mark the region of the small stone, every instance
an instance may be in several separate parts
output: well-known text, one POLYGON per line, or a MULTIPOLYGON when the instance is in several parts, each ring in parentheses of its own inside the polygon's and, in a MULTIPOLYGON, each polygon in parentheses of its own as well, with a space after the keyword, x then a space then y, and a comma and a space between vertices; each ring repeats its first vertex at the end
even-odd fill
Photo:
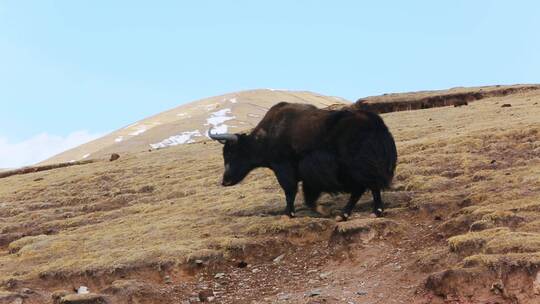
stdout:
POLYGON ((256 268, 254 269, 252 269, 252 273, 256 273, 260 272, 260 270, 256 268))
POLYGON ((146 186, 141 187, 138 192, 143 193, 150 193, 154 191, 155 190, 154 186, 148 185, 144 185, 146 186))
POLYGON ((120 155, 116 153, 112 153, 114 154, 111 154, 109 161, 110 159, 110 161, 114 161, 120 158, 120 155))
POLYGON ((504 287, 502 283, 503 282, 495 282, 497 283, 493 283, 490 289, 494 294, 500 294, 504 293, 504 287))
POLYGON ((198 300, 200 300, 202 302, 209 302, 215 299, 215 295, 213 291, 214 290, 203 290, 198 293, 198 300), (212 300, 209 299, 212 298, 212 300))
POLYGON ((168 275, 167 274, 164 278, 164 283, 167 284, 172 284, 173 282, 170 276, 168 275))
POLYGON ((504 104, 500 106, 502 107, 500 108, 511 107, 513 106, 510 104, 504 104))
POLYGON ((87 294, 91 292, 89 290, 88 287, 84 286, 80 286, 77 290, 77 294, 87 294))
POLYGON ((280 255, 273 260, 274 263, 277 263, 282 262, 280 261, 284 258, 285 254, 282 254, 280 255))
POLYGON ((319 277, 322 279, 326 279, 330 276, 332 272, 325 272, 320 274, 319 273, 319 277))
POLYGON ((356 294, 362 296, 367 295, 368 293, 367 291, 361 290, 359 291, 357 291, 356 294))
POLYGON ((237 267, 240 268, 245 268, 249 265, 244 261, 241 261, 237 263, 237 267))
POLYGON ((289 294, 283 293, 277 295, 278 300, 284 301, 282 300, 288 300, 290 298, 289 294))
POLYGON ((204 262, 202 260, 198 259, 194 261, 196 265, 200 265, 199 266, 203 265, 204 262))
POLYGON ((214 277, 214 278, 219 279, 225 277, 225 274, 223 273, 217 273, 214 277))
POLYGON ((321 291, 319 290, 312 290, 311 292, 310 290, 309 297, 315 297, 321 295, 321 291))
POLYGON ((308 284, 314 284, 318 283, 318 281, 313 279, 310 279, 308 282, 308 284))

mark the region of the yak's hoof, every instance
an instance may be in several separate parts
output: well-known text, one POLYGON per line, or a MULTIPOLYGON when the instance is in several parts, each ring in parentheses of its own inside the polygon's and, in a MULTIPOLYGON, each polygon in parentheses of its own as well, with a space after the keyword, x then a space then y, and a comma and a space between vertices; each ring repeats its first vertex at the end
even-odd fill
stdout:
POLYGON ((295 217, 295 213, 293 212, 287 212, 281 217, 283 218, 290 219, 295 217))
POLYGON ((338 222, 342 222, 347 221, 348 217, 349 219, 349 215, 350 214, 344 213, 341 215, 336 216, 335 220, 338 222))
POLYGON ((374 209, 373 213, 370 214, 370 217, 376 218, 381 217, 385 216, 384 215, 384 211, 381 209, 379 208, 375 210, 374 209))

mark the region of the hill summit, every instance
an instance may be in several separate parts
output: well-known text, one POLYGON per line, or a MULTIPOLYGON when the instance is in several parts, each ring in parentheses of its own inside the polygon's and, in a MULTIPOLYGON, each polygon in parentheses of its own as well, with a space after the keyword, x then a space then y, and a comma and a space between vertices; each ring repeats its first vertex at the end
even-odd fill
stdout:
POLYGON ((255 126, 271 106, 281 101, 309 103, 319 107, 325 107, 337 104, 347 104, 351 102, 339 97, 325 96, 320 94, 304 91, 291 91, 267 89, 260 89, 237 92, 198 100, 155 115, 141 120, 95 140, 59 154, 46 160, 41 164, 48 164, 75 161, 91 158, 98 158, 113 153, 135 152, 197 142, 207 139, 207 130, 211 127, 217 132, 239 132, 247 130, 255 126))

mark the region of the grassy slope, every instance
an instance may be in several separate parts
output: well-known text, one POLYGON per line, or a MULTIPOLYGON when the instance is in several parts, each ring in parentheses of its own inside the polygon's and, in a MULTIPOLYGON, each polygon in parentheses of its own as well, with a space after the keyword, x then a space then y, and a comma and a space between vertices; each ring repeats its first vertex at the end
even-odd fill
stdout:
MULTIPOLYGON (((76 275, 148 267, 170 263, 182 263, 189 259, 218 256, 228 249, 242 247, 282 231, 301 231, 335 226, 331 217, 314 217, 301 211, 299 218, 292 220, 282 219, 279 213, 284 207, 283 196, 275 180, 267 169, 254 171, 239 187, 221 188, 219 183, 222 167, 220 145, 215 143, 197 143, 156 151, 124 155, 116 162, 104 162, 6 178, 0 185, 0 245, 0 277, 32 280, 39 277, 76 275)), ((451 107, 383 114, 397 141, 400 157, 394 190, 384 196, 391 203, 390 218, 400 219, 398 210, 443 219, 435 223, 432 231, 449 240, 444 255, 457 257, 451 263, 435 265, 435 269, 493 266, 505 263, 523 264, 540 263, 540 94, 532 92, 503 97, 489 98, 458 109, 451 107), (500 108, 502 103, 512 103, 512 108, 500 108), (401 199, 400 193, 408 193, 410 199, 401 199)), ((331 213, 344 203, 343 198, 323 197, 322 202, 331 213)), ((428 247, 417 255, 426 260, 441 253, 428 247)), ((354 216, 363 220, 368 215, 364 212, 354 216)))

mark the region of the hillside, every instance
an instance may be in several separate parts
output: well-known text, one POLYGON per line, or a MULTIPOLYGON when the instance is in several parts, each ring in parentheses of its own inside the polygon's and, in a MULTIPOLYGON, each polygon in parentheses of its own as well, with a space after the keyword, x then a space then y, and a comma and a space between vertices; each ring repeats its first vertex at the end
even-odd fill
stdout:
POLYGON ((206 132, 211 125, 217 132, 236 132, 245 130, 255 126, 273 104, 283 101, 309 103, 319 107, 324 107, 334 104, 351 103, 341 98, 328 96, 304 91, 290 91, 267 89, 261 89, 232 93, 194 101, 144 119, 109 134, 96 140, 59 154, 41 163, 46 164, 74 161, 91 158, 100 158, 112 153, 137 152, 177 145, 196 142, 206 139, 206 132))
MULTIPOLYGON (((385 218, 369 218, 370 195, 362 199, 350 221, 337 224, 332 217, 346 202, 347 196, 323 196, 319 202, 326 211, 323 216, 304 209, 301 194, 297 201, 297 219, 283 218, 284 197, 275 179, 268 170, 255 170, 238 186, 226 188, 219 186, 222 172, 221 145, 210 141, 123 154, 114 162, 102 160, 87 164, 3 178, 0 187, 0 303, 52 303, 52 296, 67 303, 78 297, 107 300, 111 303, 196 303, 210 300, 216 303, 459 303, 540 303, 540 90, 527 90, 501 96, 487 97, 460 107, 442 107, 382 114, 397 141, 399 162, 393 188, 382 195, 388 209, 385 218), (81 286, 86 286, 92 294, 76 296, 72 293, 81 286)), ((126 133, 117 133, 107 138, 111 139, 126 133)))

